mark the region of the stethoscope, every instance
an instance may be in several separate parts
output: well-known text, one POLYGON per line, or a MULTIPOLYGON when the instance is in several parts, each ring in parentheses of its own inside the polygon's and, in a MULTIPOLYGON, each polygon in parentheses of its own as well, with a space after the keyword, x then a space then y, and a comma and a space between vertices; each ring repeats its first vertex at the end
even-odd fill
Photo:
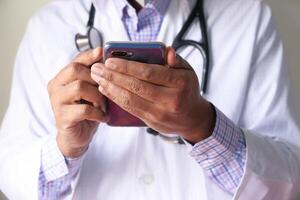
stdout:
MULTIPOLYGON (((196 4, 193 9, 180 31, 175 38, 173 42, 172 46, 177 52, 186 47, 190 46, 195 48, 199 51, 203 58, 203 63, 202 76, 200 88, 201 95, 205 94, 207 89, 208 76, 210 63, 209 47, 208 40, 206 21, 205 21, 203 0, 197 0, 196 4), (200 27, 202 36, 202 41, 198 42, 194 40, 187 40, 183 38, 187 32, 196 18, 198 18, 200 23, 200 27)), ((94 23, 95 15, 96 11, 94 5, 92 4, 90 9, 88 22, 87 25, 87 31, 86 35, 76 34, 75 39, 76 48, 80 51, 83 51, 101 46, 103 46, 103 39, 101 34, 99 30, 94 27, 94 23)), ((172 137, 163 135, 156 131, 150 128, 147 128, 147 132, 153 135, 159 136, 164 140, 171 143, 178 144, 185 144, 184 140, 181 137, 177 136, 172 137)))

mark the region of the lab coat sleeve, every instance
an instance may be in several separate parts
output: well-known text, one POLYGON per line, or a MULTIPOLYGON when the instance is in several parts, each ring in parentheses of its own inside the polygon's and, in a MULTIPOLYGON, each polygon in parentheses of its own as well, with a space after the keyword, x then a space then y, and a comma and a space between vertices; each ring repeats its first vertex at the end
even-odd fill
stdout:
POLYGON ((288 71, 283 54, 283 47, 273 23, 270 8, 261 1, 260 14, 258 22, 254 52, 253 61, 249 78, 249 85, 245 102, 242 116, 239 123, 245 130, 247 153, 245 171, 239 187, 235 195, 234 199, 268 199, 277 200, 292 199, 296 192, 300 191, 300 135, 298 118, 295 113, 295 108, 292 103, 291 92, 288 77, 288 71))
POLYGON ((47 80, 42 72, 43 70, 43 63, 36 60, 42 60, 39 51, 43 44, 43 35, 40 31, 40 26, 36 16, 29 22, 27 30, 20 47, 17 55, 14 69, 12 86, 10 100, 8 109, 1 126, 0 151, 0 158, 1 162, 0 169, 0 188, 9 199, 24 199, 32 200, 38 198, 38 186, 39 174, 41 166, 41 150, 48 140, 56 134, 55 122, 52 112, 50 103, 47 92, 47 80))

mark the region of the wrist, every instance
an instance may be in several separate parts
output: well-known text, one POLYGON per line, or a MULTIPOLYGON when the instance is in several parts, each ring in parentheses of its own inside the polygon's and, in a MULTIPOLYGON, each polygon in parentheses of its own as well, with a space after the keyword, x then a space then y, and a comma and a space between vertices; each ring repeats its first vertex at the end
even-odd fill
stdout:
POLYGON ((57 144, 59 149, 66 159, 67 158, 74 159, 78 158, 84 154, 88 148, 88 145, 85 146, 73 147, 64 140, 62 140, 61 136, 58 134, 56 138, 57 144))
POLYGON ((193 125, 183 136, 184 139, 193 144, 195 144, 201 141, 206 139, 211 136, 214 130, 216 118, 216 115, 214 107, 210 102, 205 101, 201 103, 200 103, 196 110, 197 114, 191 120, 193 121, 193 125))

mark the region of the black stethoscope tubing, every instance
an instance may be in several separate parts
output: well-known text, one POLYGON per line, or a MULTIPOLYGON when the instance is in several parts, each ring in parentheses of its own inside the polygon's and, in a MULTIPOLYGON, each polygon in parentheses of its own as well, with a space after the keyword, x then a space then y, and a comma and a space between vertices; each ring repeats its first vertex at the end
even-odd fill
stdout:
POLYGON ((178 34, 175 38, 173 42, 172 47, 177 51, 182 48, 184 47, 191 46, 197 49, 201 54, 203 58, 203 61, 202 78, 200 87, 201 95, 205 94, 207 89, 208 76, 210 63, 209 47, 208 42, 207 27, 205 18, 204 13, 203 0, 197 0, 196 4, 194 8, 178 34), (193 40, 187 40, 183 39, 186 33, 196 17, 198 17, 200 24, 201 33, 202 37, 202 42, 198 42, 193 40))

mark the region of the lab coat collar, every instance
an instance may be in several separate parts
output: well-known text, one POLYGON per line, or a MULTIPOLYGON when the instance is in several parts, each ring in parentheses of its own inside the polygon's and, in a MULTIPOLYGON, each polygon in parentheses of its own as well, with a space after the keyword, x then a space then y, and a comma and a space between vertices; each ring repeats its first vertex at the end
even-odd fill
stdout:
MULTIPOLYGON (((172 0, 166 12, 157 40, 161 42, 164 42, 167 46, 171 46, 173 42, 173 41, 177 34, 181 29, 191 10, 188 0, 172 0), (178 20, 173 20, 176 19, 178 20)), ((196 1, 194 0, 189 0, 192 1, 196 1)))
POLYGON ((96 11, 95 22, 94 26, 101 32, 104 42, 111 41, 128 41, 130 40, 127 33, 125 28, 121 19, 122 13, 119 13, 113 1, 99 0, 91 0, 94 4, 96 11), (101 28, 101 27, 105 27, 106 28, 101 28))

